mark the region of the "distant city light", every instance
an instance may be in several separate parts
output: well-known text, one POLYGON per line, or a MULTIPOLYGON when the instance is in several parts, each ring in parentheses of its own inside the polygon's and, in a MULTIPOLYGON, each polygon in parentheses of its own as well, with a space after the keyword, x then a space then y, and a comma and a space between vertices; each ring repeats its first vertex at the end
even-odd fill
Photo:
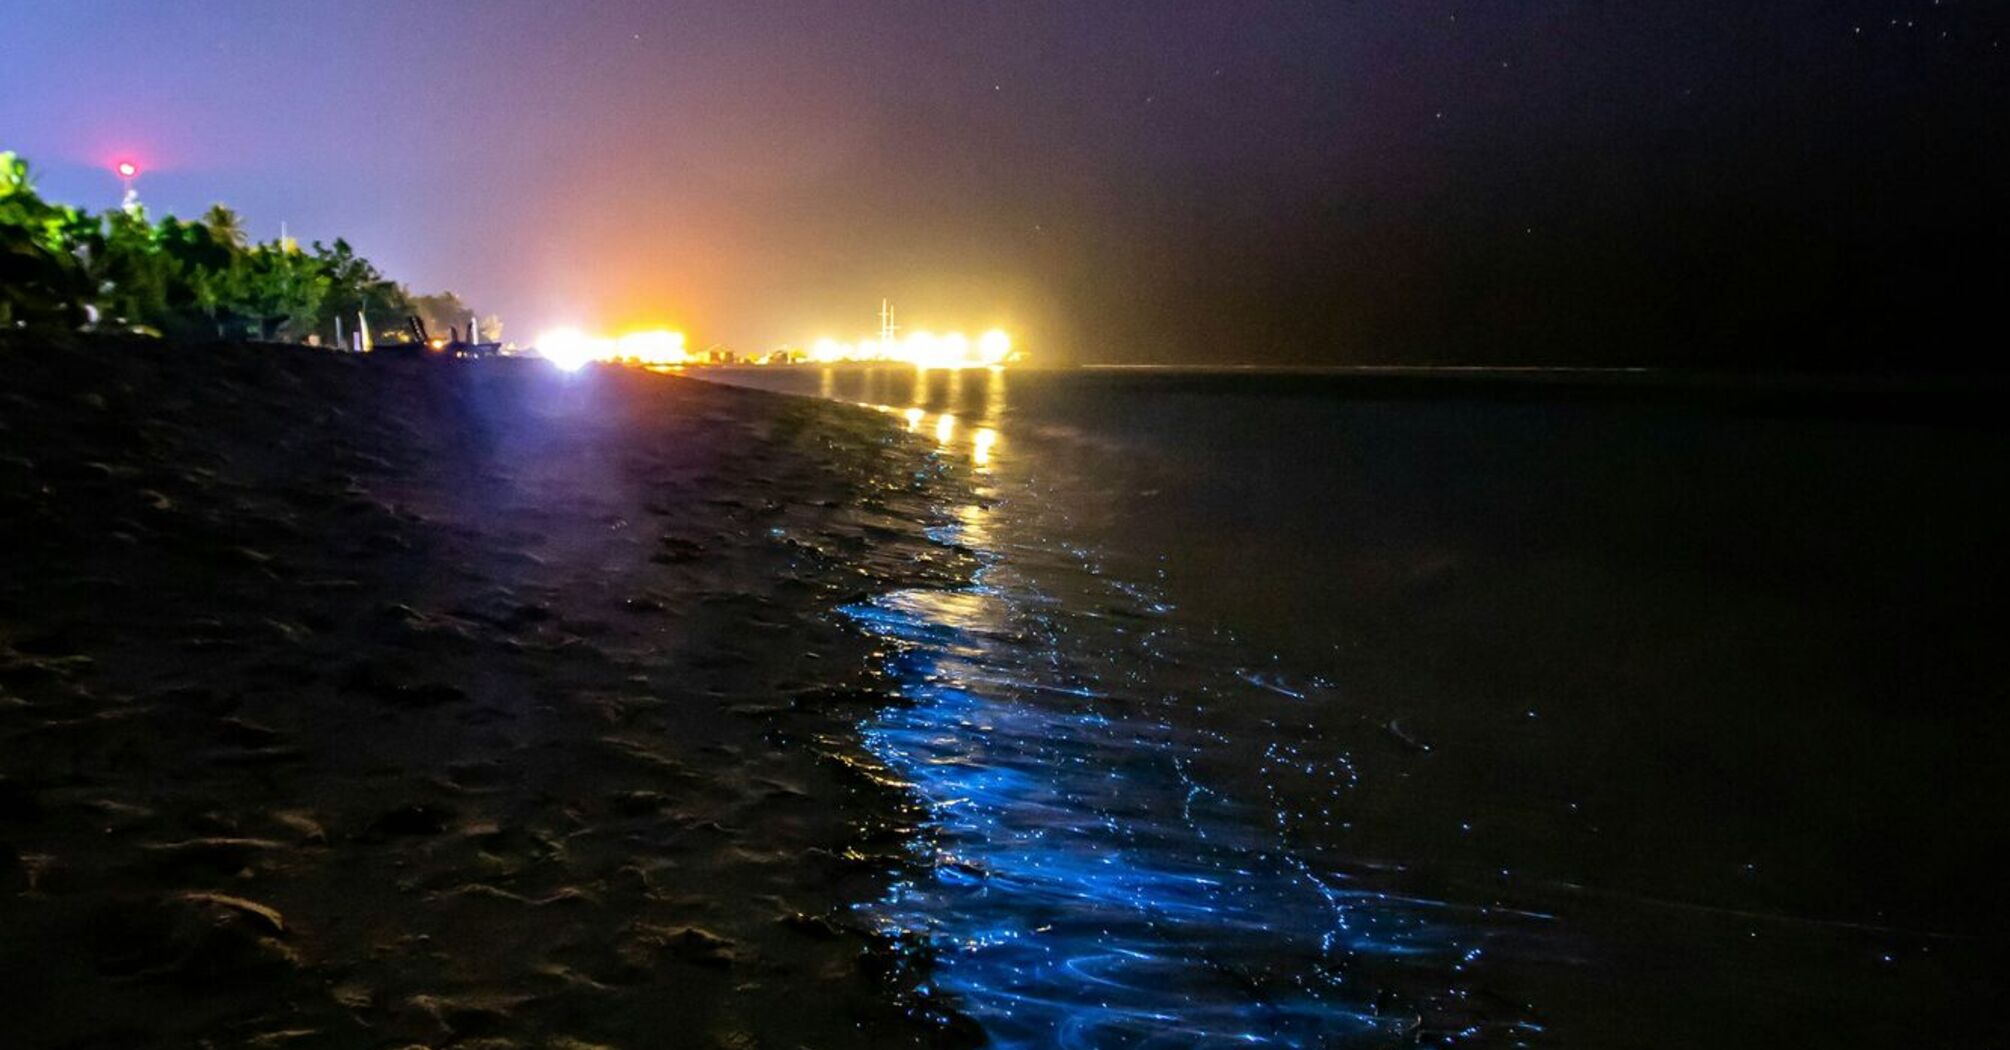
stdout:
MULTIPOLYGON (((752 358, 746 363, 759 364, 804 362, 815 364, 854 362, 905 364, 921 369, 999 368, 1016 357, 1010 335, 994 328, 973 339, 959 332, 937 334, 920 330, 895 339, 891 334, 864 337, 852 343, 824 337, 813 342, 806 354, 796 351, 752 358)), ((731 353, 721 356, 710 350, 698 355, 689 351, 684 333, 666 329, 633 330, 615 337, 600 336, 570 326, 546 330, 531 346, 563 370, 574 371, 593 361, 671 368, 733 360, 731 353)))
POLYGON ((661 329, 633 331, 614 339, 590 335, 575 327, 562 327, 541 332, 533 345, 540 355, 564 371, 575 371, 594 361, 628 363, 647 366, 678 366, 690 362, 684 333, 661 329))
POLYGON ((1002 363, 1011 351, 1012 345, 1010 337, 1001 330, 994 329, 984 333, 978 340, 978 355, 986 365, 1002 363))
POLYGON ((913 332, 902 338, 866 337, 854 342, 846 342, 827 337, 815 340, 807 356, 810 363, 869 362, 906 363, 925 369, 957 369, 971 367, 993 367, 1003 365, 1012 355, 1012 339, 1003 330, 992 329, 973 340, 958 332, 936 334, 924 331, 913 332))
POLYGON ((687 363, 690 359, 685 347, 685 336, 679 332, 657 329, 632 332, 615 339, 615 359, 645 365, 679 365, 687 363))

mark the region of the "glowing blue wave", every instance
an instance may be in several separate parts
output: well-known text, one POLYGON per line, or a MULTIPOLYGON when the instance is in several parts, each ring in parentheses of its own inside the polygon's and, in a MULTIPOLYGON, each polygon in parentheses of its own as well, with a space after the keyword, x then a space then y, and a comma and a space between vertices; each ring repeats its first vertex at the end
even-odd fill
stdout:
MULTIPOLYGON (((859 728, 868 749, 909 784, 932 813, 922 874, 863 907, 882 927, 924 940, 935 954, 934 984, 1004 1047, 1373 1046, 1418 1037, 1419 1012, 1396 1007, 1378 975, 1393 967, 1449 976, 1480 957, 1482 935, 1462 925, 1467 910, 1374 888, 1287 847, 1278 812, 1231 798, 1193 773, 1210 751, 1229 744, 1218 729, 1195 726, 1167 689, 1192 688, 1194 667, 1166 652, 1179 642, 1152 619, 1165 610, 1140 589, 1078 576, 1069 586, 1103 587, 1123 609, 1042 591, 991 543, 983 509, 970 506, 934 539, 976 550, 986 565, 966 589, 897 591, 842 610, 862 628, 890 643, 886 669, 907 701, 878 712, 859 728)), ((1205 688, 1300 697, 1275 681, 1224 668, 1205 688)), ((1536 1029, 1517 1022, 1428 1033, 1442 1041, 1505 1031, 1513 1042, 1536 1029)), ((1354 773, 1344 759, 1327 764, 1326 774, 1343 793, 1354 773)), ((1267 763, 1279 760, 1279 748, 1258 748, 1267 763)))

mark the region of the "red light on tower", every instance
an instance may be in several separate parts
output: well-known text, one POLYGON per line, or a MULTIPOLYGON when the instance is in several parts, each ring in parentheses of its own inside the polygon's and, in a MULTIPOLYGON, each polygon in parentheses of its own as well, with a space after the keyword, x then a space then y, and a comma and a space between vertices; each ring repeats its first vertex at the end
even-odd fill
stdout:
POLYGON ((113 170, 121 178, 124 188, 124 194, 121 206, 129 212, 134 212, 139 206, 135 180, 140 171, 139 166, 131 160, 119 160, 113 166, 113 170))

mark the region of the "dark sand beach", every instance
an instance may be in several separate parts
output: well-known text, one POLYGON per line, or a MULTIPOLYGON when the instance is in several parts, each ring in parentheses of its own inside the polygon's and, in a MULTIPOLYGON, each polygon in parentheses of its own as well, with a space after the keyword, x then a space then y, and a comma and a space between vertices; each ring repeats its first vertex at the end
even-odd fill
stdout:
POLYGON ((2009 850, 2010 365, 1975 346, 2010 281, 2010 19, 1988 2, 1515 4, 1227 3, 100 3, 0 8, 0 1050, 786 1050, 981 1046, 991 1050, 1848 1050, 2010 1048, 2009 850))
POLYGON ((1824 388, 1527 392, 1425 381, 1318 392, 1240 376, 747 370, 790 396, 622 368, 332 354, 300 347, 0 337, 0 966, 8 1047, 288 1047, 1377 1046, 1995 1045, 2003 914, 1985 858, 2000 846, 2002 691, 1988 654, 2004 570, 1989 493, 2001 487, 2004 435, 1965 412, 1983 395, 1941 386, 1867 405, 1824 388))
POLYGON ((894 586, 962 579, 961 554, 923 539, 935 489, 960 484, 875 413, 611 368, 564 376, 542 363, 358 359, 298 348, 0 338, 0 828, 0 984, 7 988, 6 1046, 562 1047, 907 1045, 956 1038, 962 1029, 902 1000, 914 978, 844 908, 874 891, 901 858, 903 805, 842 728, 880 697, 865 679, 870 643, 827 615, 834 605, 894 586))

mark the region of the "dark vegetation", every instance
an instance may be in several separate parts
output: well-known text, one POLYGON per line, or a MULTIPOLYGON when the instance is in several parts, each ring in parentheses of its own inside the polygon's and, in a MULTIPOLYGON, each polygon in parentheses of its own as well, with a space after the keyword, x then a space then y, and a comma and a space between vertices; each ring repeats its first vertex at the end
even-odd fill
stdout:
MULTIPOLYGON (((178 339, 334 340, 338 320, 350 332, 360 315, 380 337, 401 331, 407 316, 419 316, 438 332, 467 322, 471 311, 452 292, 420 297, 384 275, 343 240, 301 248, 290 241, 251 243, 237 214, 219 203, 192 221, 169 216, 153 222, 142 205, 98 214, 44 200, 35 189, 27 163, 10 152, 0 152, 0 327, 90 328, 156 334, 178 339)), ((494 338, 501 326, 489 318, 483 331, 494 338)))

